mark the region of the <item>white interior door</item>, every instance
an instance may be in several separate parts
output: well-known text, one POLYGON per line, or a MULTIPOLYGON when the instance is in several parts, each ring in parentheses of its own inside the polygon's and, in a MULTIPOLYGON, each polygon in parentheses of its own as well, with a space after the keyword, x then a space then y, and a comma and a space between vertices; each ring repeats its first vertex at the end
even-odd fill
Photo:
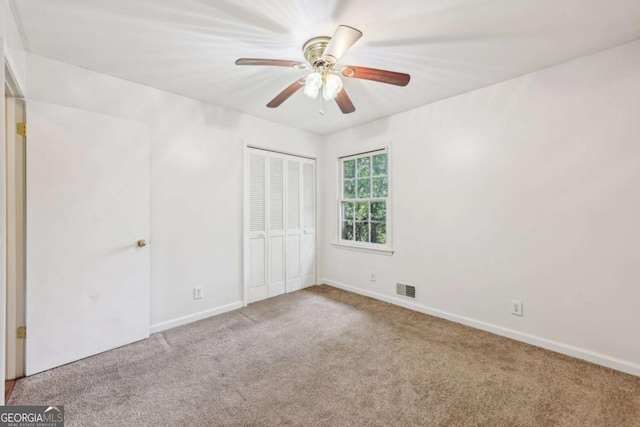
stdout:
POLYGON ((302 250, 302 263, 303 287, 311 286, 316 284, 316 206, 315 161, 305 159, 302 163, 302 238, 301 246, 302 250))
POLYGON ((136 245, 139 239, 149 240, 149 134, 147 126, 141 123, 36 101, 29 101, 27 108, 29 127, 27 154, 26 318, 28 331, 26 342, 26 374, 30 375, 148 337, 150 317, 150 261, 149 248, 136 245))
POLYGON ((301 163, 299 158, 290 157, 286 160, 287 166, 287 232, 286 265, 287 269, 286 274, 286 292, 291 292, 302 288, 301 261, 301 205, 300 201, 301 197, 301 163))

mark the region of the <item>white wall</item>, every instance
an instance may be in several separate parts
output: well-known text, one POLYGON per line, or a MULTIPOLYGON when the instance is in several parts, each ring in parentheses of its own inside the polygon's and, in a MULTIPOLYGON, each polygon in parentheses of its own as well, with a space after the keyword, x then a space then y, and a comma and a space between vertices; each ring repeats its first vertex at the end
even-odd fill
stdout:
POLYGON ((175 325, 185 316, 189 320, 239 305, 242 301, 243 143, 315 156, 321 151, 321 137, 260 119, 34 55, 27 54, 27 76, 30 87, 28 98, 149 123, 151 128, 151 321, 154 331, 175 325), (193 300, 193 289, 196 285, 204 288, 204 299, 193 300))
POLYGON ((4 58, 9 64, 12 73, 23 91, 26 91, 25 71, 25 52, 15 19, 7 0, 0 0, 0 37, 4 43, 4 58))
POLYGON ((414 308, 640 375, 640 310, 640 59, 640 41, 619 47, 325 137, 323 175, 325 190, 322 206, 325 219, 321 280, 393 302, 408 301, 394 296, 396 280, 417 286, 414 308), (342 249, 330 244, 336 240, 337 156, 392 143, 392 173, 394 256, 387 256, 342 249), (510 315, 511 299, 524 301, 524 317, 510 315), (377 273, 377 282, 368 281, 372 270, 377 273))

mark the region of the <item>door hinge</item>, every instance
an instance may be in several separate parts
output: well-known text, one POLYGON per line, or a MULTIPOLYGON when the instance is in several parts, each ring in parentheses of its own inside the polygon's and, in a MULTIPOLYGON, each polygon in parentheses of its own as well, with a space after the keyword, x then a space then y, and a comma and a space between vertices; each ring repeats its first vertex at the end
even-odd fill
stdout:
POLYGON ((26 136, 27 131, 26 127, 26 123, 22 122, 21 123, 17 123, 16 127, 16 131, 18 135, 22 136, 26 136))
POLYGON ((26 338, 26 332, 27 334, 26 326, 21 326, 17 328, 17 337, 18 339, 22 339, 26 338))

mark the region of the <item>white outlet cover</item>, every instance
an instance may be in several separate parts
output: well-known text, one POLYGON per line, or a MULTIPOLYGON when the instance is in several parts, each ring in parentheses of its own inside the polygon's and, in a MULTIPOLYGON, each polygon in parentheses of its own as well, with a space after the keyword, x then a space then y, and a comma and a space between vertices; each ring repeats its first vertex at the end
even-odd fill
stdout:
POLYGON ((521 301, 513 300, 511 302, 511 312, 513 315, 522 316, 523 314, 523 305, 521 301))

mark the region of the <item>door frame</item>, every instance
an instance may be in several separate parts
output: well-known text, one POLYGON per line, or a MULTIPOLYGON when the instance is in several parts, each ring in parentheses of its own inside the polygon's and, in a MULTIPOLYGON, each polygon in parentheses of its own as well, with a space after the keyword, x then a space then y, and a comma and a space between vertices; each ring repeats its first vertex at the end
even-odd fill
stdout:
POLYGON ((7 217, 6 252, 6 363, 5 379, 10 380, 25 376, 24 366, 24 338, 18 338, 16 332, 18 327, 25 326, 25 237, 26 163, 26 136, 21 136, 12 130, 16 123, 25 122, 25 101, 18 97, 5 97, 6 103, 7 134, 6 147, 6 213, 7 217))
MULTIPOLYGON (((24 375, 24 349, 18 354, 16 350, 20 340, 24 348, 24 340, 17 339, 16 332, 18 321, 15 312, 21 312, 23 317, 22 324, 24 324, 24 279, 21 288, 22 301, 18 301, 15 283, 8 283, 7 278, 7 245, 8 229, 7 234, 0 237, 0 311, 0 342, 0 376, 4 382, 9 374, 14 377, 24 375)), ((14 135, 10 131, 13 127, 8 120, 6 108, 8 98, 19 100, 22 111, 22 118, 24 122, 26 107, 25 92, 10 63, 10 58, 6 56, 6 47, 0 38, 0 55, 3 65, 0 71, 0 80, 2 84, 4 98, 0 107, 0 160, 7 168, 7 153, 8 137, 14 135)), ((6 171, 0 177, 0 183, 2 199, 0 203, 0 222, 8 227, 7 215, 11 201, 6 197, 9 183, 6 171)), ((0 405, 5 403, 4 387, 0 387, 0 405)))
MULTIPOLYGON (((301 152, 296 152, 278 149, 263 145, 248 142, 243 139, 243 198, 243 230, 242 235, 243 259, 242 257, 243 275, 242 279, 243 287, 243 306, 245 307, 249 305, 250 267, 249 234, 249 172, 248 161, 250 149, 261 150, 267 152, 277 153, 312 160, 315 162, 314 173, 314 199, 315 241, 314 255, 315 271, 315 281, 317 284, 318 270, 318 265, 317 261, 318 255, 318 205, 317 201, 318 187, 317 172, 318 174, 318 155, 301 152)), ((302 288, 305 288, 303 280, 302 288)), ((285 226, 285 235, 286 233, 286 224, 285 226)))

